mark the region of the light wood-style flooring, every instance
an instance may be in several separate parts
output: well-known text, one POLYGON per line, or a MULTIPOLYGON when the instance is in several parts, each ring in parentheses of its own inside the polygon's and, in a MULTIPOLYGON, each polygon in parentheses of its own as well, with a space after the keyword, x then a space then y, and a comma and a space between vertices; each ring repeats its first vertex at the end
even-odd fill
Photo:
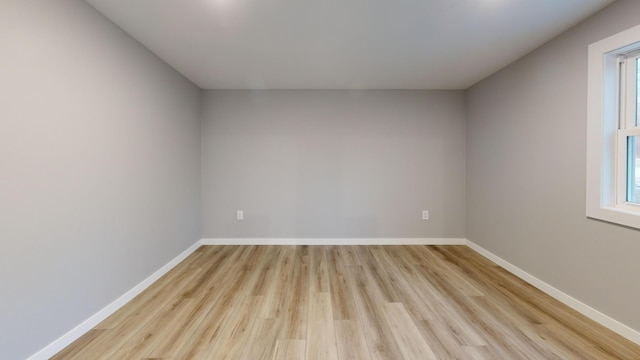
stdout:
POLYGON ((310 359, 500 359, 640 359, 640 347, 606 329, 532 287, 465 246, 203 246, 124 307, 58 354, 52 359, 246 359, 251 360, 310 359))

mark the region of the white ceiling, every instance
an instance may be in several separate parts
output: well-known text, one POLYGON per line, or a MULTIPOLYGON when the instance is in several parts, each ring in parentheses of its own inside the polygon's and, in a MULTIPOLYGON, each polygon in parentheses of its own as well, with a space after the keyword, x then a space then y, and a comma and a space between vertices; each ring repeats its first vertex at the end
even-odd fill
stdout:
POLYGON ((609 4, 614 0, 86 0, 104 15, 200 87, 208 89, 465 89, 520 57, 609 4))

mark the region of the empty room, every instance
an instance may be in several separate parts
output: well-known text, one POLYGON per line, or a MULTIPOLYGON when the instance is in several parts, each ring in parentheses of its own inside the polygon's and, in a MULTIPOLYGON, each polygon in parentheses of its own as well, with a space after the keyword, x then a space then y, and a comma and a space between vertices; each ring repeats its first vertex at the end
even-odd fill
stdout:
POLYGON ((640 359, 640 1, 630 0, 322 0, 0 0, 0 360, 138 359, 362 360, 387 359, 640 359))

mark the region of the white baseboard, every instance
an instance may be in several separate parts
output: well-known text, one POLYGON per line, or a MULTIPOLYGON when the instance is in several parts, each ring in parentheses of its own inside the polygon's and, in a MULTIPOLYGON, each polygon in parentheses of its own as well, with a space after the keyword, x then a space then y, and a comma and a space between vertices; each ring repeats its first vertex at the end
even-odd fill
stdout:
POLYGON ((466 239, 462 238, 210 238, 201 240, 201 245, 466 245, 466 239))
POLYGON ((197 249, 202 244, 198 241, 191 246, 154 273, 104 308, 41 350, 27 359, 30 360, 44 360, 48 359, 56 354, 90 330, 119 309, 147 288, 197 249))
POLYGON ((469 240, 466 240, 466 245, 475 251, 502 267, 506 270, 552 297, 611 330, 631 341, 640 345, 640 332, 608 316, 539 279, 478 245, 469 240))
POLYGON ((126 293, 104 308, 35 354, 28 358, 28 360, 44 360, 48 359, 82 336, 147 288, 197 249, 200 245, 466 245, 472 249, 528 283, 586 316, 635 343, 640 344, 640 332, 602 313, 539 279, 496 255, 469 240, 461 238, 214 238, 212 239, 201 239, 126 293))

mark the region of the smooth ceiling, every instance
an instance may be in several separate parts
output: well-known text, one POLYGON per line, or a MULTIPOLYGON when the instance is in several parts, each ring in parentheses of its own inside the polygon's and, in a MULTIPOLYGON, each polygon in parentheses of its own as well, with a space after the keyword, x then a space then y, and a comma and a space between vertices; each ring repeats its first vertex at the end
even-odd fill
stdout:
POLYGON ((539 46, 612 2, 610 0, 298 0, 86 0, 96 9, 200 87, 208 89, 465 89, 539 46))

